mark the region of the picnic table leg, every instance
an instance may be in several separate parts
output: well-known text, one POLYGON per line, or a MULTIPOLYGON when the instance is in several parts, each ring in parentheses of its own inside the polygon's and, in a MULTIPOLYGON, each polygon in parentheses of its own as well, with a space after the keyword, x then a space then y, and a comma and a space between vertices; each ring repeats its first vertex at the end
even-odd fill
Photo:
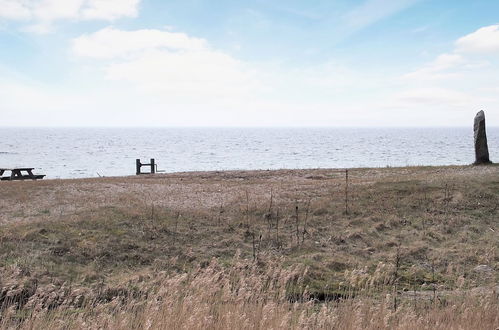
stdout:
POLYGON ((18 171, 16 170, 11 170, 11 180, 14 180, 16 178, 17 174, 18 171))
POLYGON ((33 175, 32 170, 27 170, 28 174, 29 175, 31 179, 36 180, 34 174, 33 175))

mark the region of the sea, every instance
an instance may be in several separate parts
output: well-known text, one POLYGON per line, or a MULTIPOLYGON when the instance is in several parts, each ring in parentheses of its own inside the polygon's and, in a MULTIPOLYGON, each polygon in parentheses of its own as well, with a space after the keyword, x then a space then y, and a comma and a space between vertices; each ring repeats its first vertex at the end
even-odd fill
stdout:
MULTIPOLYGON (((167 172, 272 169, 387 167, 428 165, 459 165, 470 164, 474 161, 473 128, 447 128, 0 128, 0 168, 33 167, 35 174, 45 174, 47 178, 74 178, 120 176, 135 175, 135 159, 141 159, 143 163, 148 163, 150 158, 154 158, 159 170, 167 172)), ((499 160, 499 127, 487 127, 487 134, 491 160, 499 160)))

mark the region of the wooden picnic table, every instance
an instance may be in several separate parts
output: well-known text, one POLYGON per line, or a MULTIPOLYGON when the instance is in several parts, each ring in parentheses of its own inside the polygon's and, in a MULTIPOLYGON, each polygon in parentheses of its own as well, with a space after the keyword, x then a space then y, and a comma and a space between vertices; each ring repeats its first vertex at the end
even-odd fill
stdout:
POLYGON ((29 179, 33 180, 42 179, 46 176, 44 175, 36 175, 31 172, 35 169, 33 168, 0 168, 0 180, 4 181, 6 180, 10 181, 17 180, 24 180, 29 179), (10 170, 11 174, 10 176, 3 176, 4 172, 5 172, 10 170), (23 174, 22 172, 26 172, 28 174, 23 174))

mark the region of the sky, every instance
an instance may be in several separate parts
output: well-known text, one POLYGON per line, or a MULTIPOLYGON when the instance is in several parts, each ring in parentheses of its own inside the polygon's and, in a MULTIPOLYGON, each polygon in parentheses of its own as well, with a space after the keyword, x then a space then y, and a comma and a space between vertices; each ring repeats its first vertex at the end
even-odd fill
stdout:
POLYGON ((483 108, 489 126, 499 126, 499 0, 244 0, 0 0, 0 126, 103 126, 107 127, 136 126, 333 126, 365 127, 394 126, 472 126, 475 114, 483 108))

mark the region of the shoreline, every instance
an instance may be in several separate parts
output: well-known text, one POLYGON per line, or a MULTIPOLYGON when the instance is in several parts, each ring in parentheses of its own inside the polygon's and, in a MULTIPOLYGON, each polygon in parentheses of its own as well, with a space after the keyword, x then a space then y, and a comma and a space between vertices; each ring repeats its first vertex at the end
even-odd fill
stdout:
MULTIPOLYGON (((59 181, 82 180, 89 180, 130 178, 153 178, 155 177, 160 178, 182 176, 212 175, 219 174, 223 176, 225 174, 248 174, 267 173, 272 172, 276 173, 281 172, 312 172, 316 171, 339 172, 347 170, 350 171, 379 171, 388 170, 433 169, 453 169, 478 168, 482 167, 489 168, 493 168, 499 166, 499 163, 492 162, 487 164, 458 164, 436 165, 417 165, 395 166, 365 167, 337 168, 290 168, 268 169, 240 169, 218 170, 198 170, 188 171, 166 172, 151 174, 145 174, 137 175, 133 174, 127 175, 88 177, 60 178, 55 178, 47 177, 39 181, 59 181)), ((29 180, 25 180, 25 182, 33 182, 29 180)), ((6 183, 10 181, 5 181, 2 183, 6 183)))

